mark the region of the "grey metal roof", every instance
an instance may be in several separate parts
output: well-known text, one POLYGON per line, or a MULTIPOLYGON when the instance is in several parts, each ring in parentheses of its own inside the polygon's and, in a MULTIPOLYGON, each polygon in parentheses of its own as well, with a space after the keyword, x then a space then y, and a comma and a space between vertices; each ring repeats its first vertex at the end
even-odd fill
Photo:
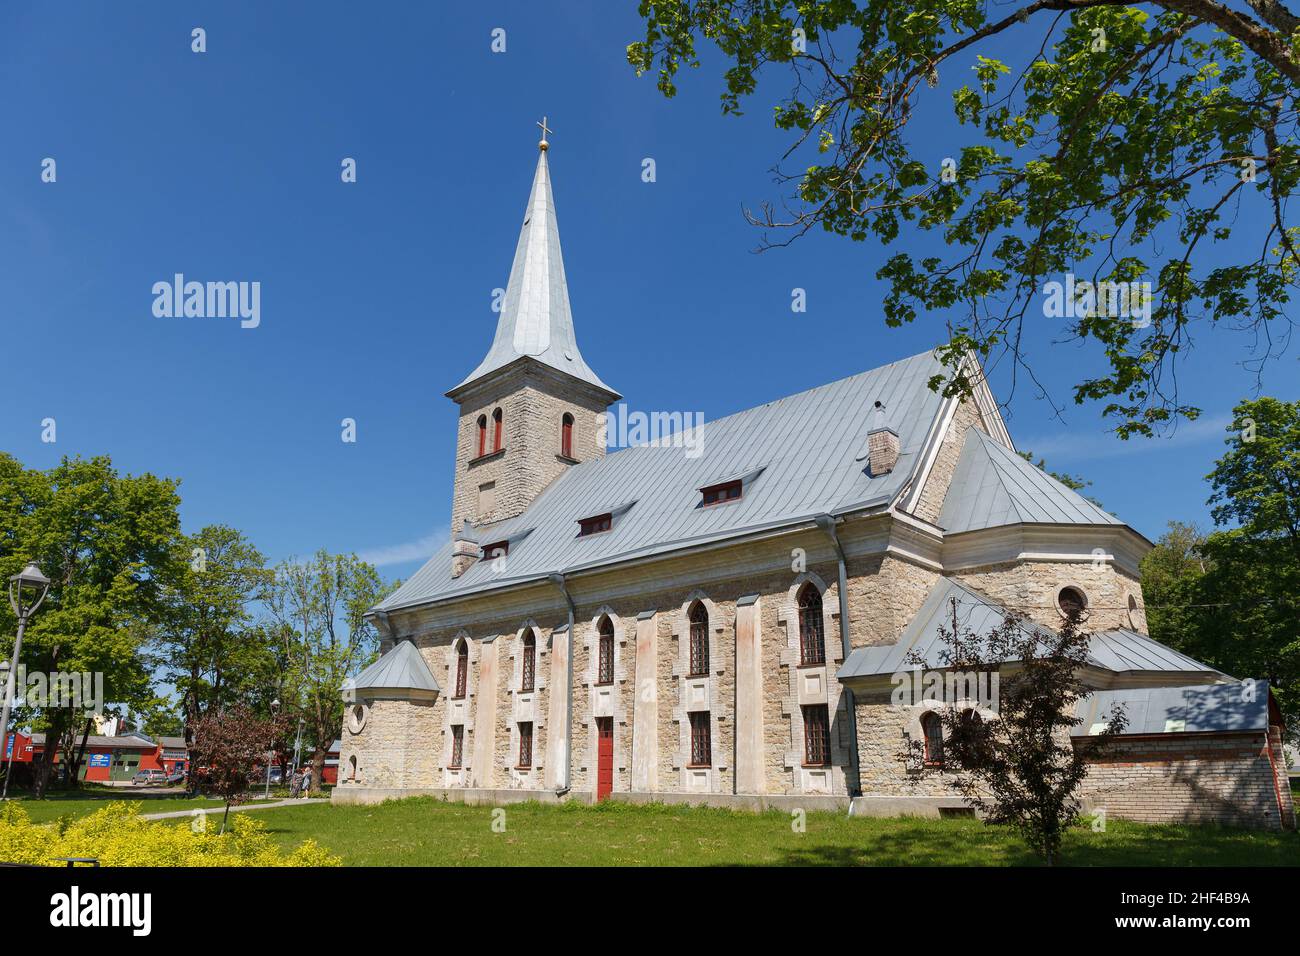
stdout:
POLYGON ((358 691, 399 690, 438 693, 440 687, 415 645, 403 639, 363 671, 350 684, 351 689, 358 691))
POLYGON ((932 353, 925 353, 704 424, 698 436, 701 452, 695 457, 668 442, 632 447, 576 465, 555 479, 522 514, 480 532, 485 540, 511 539, 526 529, 532 532, 500 564, 479 560, 459 578, 452 578, 450 541, 378 608, 385 610, 449 598, 561 571, 572 571, 639 556, 657 554, 810 519, 818 514, 887 505, 906 484, 943 399, 927 385, 929 378, 944 371, 932 353), (900 459, 892 473, 871 478, 866 471, 867 433, 874 427, 873 404, 882 401, 890 424, 900 435, 900 459), (701 508, 700 487, 758 470, 739 501, 701 508), (578 520, 629 505, 609 532, 578 538, 578 520))
MULTIPOLYGON (((951 630, 953 621, 952 600, 956 601, 957 627, 984 638, 1005 620, 1007 609, 991 599, 951 578, 940 579, 931 590, 921 608, 895 644, 858 648, 852 651, 838 674, 842 678, 888 675, 913 669, 916 656, 929 668, 944 668, 946 644, 940 634, 940 628, 951 630)), ((1209 678, 1218 676, 1219 672, 1143 635, 1128 630, 1108 630, 1090 634, 1089 660, 1094 666, 1115 672, 1151 671, 1201 673, 1209 678)), ((1046 628, 1025 620, 1021 627, 1044 636, 1051 634, 1046 628)))
POLYGON ((938 523, 948 534, 1021 523, 1105 524, 1118 525, 1123 523, 1004 446, 977 429, 968 429, 961 454, 938 523))
POLYGON ((494 341, 484 361, 448 394, 453 394, 466 385, 525 356, 530 357, 608 392, 616 399, 617 394, 605 384, 585 362, 577 346, 562 256, 554 201, 552 196, 546 149, 540 155, 503 302, 494 341))
POLYGON ((1094 725, 1107 722, 1116 706, 1122 705, 1128 720, 1124 734, 1141 734, 1252 731, 1262 731, 1268 728, 1268 685, 1266 681, 1208 684, 1173 687, 1137 688, 1097 691, 1077 703, 1075 713, 1083 722, 1071 730, 1074 736, 1087 736, 1094 725))

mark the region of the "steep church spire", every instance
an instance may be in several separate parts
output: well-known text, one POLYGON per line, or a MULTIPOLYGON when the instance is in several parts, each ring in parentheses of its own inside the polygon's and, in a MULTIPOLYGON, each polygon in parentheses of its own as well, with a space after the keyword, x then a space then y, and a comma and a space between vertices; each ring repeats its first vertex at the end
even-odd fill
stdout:
POLYGON ((537 165, 493 343, 483 362, 447 395, 455 398, 476 381, 526 356, 610 394, 612 401, 621 397, 606 385, 585 362, 576 343, 549 174, 547 133, 553 132, 543 122, 537 165))

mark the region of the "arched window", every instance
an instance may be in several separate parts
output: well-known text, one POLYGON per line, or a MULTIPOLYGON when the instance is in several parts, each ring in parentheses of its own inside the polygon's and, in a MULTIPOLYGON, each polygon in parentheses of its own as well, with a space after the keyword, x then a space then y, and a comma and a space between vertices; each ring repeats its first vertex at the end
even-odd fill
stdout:
POLYGON ((522 672, 521 692, 526 693, 534 691, 535 687, 535 667, 536 645, 534 633, 531 629, 525 634, 523 641, 522 672))
POLYGON ((939 715, 933 711, 927 711, 921 716, 920 721, 924 739, 924 761, 927 766, 943 766, 943 737, 942 722, 939 715))
POLYGON ((350 780, 355 782, 357 774, 357 760, 355 755, 351 755, 349 758, 350 766, 350 780))
POLYGON ((478 433, 477 456, 481 457, 486 454, 487 448, 487 415, 480 415, 477 422, 478 433))
POLYGON ((824 664, 826 659, 823 620, 822 597, 815 585, 808 581, 801 590, 798 597, 801 664, 806 665, 824 664))
POLYGON ((561 439, 561 444, 560 455, 566 458, 573 458, 573 449, 572 442, 573 434, 574 418, 572 414, 566 413, 562 416, 561 439))
POLYGON ((709 669, 709 622, 707 609, 702 602, 696 601, 691 607, 689 614, 689 677, 707 676, 709 669))
POLYGON ((466 697, 468 666, 468 645, 463 639, 458 643, 457 656, 454 699, 460 699, 466 697))
POLYGON ((502 447, 502 437, 503 415, 501 408, 497 408, 493 413, 493 452, 500 451, 502 447))
POLYGON ((597 684, 613 684, 614 638, 614 631, 612 623, 608 616, 602 616, 598 626, 598 665, 597 684))

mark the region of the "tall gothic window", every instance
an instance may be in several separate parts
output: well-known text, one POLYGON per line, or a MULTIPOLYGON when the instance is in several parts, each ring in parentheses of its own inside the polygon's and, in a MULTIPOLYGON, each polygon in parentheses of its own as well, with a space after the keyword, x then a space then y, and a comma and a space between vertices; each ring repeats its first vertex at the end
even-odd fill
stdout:
POLYGON ((517 769, 530 769, 532 765, 533 731, 533 722, 519 722, 519 749, 517 769))
POLYGON ((924 738, 924 754, 925 764, 929 766, 943 766, 943 737, 942 722, 940 717, 935 711, 928 711, 922 715, 920 720, 924 738))
POLYGON ((691 766, 700 767, 711 766, 711 747, 710 714, 706 711, 694 711, 689 713, 691 742, 691 766))
POLYGON ((463 725, 452 725, 451 729, 452 733, 452 748, 451 757, 448 765, 448 769, 458 769, 462 767, 463 747, 463 733, 464 729, 463 725))
POLYGON ((566 458, 573 458, 573 449, 572 445, 574 418, 572 414, 565 413, 562 418, 561 441, 561 447, 560 454, 566 458))
POLYGON ((466 697, 468 668, 468 648, 466 642, 462 639, 458 645, 456 666, 454 699, 460 699, 466 697))
POLYGON ((502 438, 503 414, 501 409, 497 408, 493 413, 493 452, 500 451, 502 447, 502 438))
POLYGON ((522 672, 521 692, 527 693, 535 690, 535 668, 536 644, 534 632, 530 629, 524 638, 523 645, 522 672))
POLYGON ((805 741, 804 762, 805 766, 825 766, 830 763, 828 706, 824 704, 819 705, 808 705, 803 707, 804 735, 805 741))
POLYGON ((702 601, 696 601, 692 606, 689 613, 689 640, 690 668, 688 677, 706 676, 709 671, 709 623, 707 610, 702 601))
POLYGON ((798 595, 798 607, 801 665, 825 664, 825 645, 823 625, 823 608, 821 594, 812 583, 808 581, 798 595))
POLYGON ((613 684, 614 640, 614 631, 612 623, 608 616, 603 616, 598 625, 598 665, 597 684, 613 684))
POLYGON ((477 422, 477 432, 478 436, 477 449, 477 456, 481 457, 485 455, 487 451, 487 415, 480 415, 477 422))

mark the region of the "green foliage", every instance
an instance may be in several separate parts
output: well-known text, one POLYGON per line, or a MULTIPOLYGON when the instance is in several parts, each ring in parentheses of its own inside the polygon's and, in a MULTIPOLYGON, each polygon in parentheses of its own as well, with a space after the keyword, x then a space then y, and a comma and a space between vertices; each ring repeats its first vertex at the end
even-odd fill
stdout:
POLYGON ((378 636, 365 614, 397 585, 384 585, 375 568, 353 555, 332 555, 323 550, 305 561, 289 560, 277 567, 266 601, 275 625, 274 632, 286 662, 283 702, 304 719, 314 747, 312 789, 318 792, 326 751, 341 732, 344 706, 342 691, 344 679, 374 659, 378 636))
POLYGON ((1189 525, 1174 524, 1142 562, 1142 580, 1150 632, 1155 638, 1239 678, 1266 678, 1275 690, 1293 740, 1300 734, 1300 600, 1300 402, 1288 403, 1267 397, 1238 404, 1227 437, 1227 451, 1208 477, 1214 490, 1210 502, 1219 530, 1205 536, 1189 525))
MULTIPOLYGON (((1057 633, 1026 627, 1022 620, 1010 615, 985 635, 961 626, 954 598, 951 628, 940 626, 939 635, 944 645, 941 666, 960 673, 1000 675, 995 709, 981 714, 969 708, 946 707, 938 711, 943 730, 943 770, 945 782, 990 823, 1007 825, 1017 831, 1031 849, 1051 865, 1058 861, 1065 834, 1079 817, 1081 806, 1077 794, 1092 761, 1127 724, 1127 716, 1122 710, 1112 714, 1101 732, 1073 742, 1070 733, 1082 722, 1075 714, 1076 704, 1092 692, 1078 677, 1090 660, 1090 635, 1080 628, 1077 613, 1066 619, 1057 633)), ((914 780, 940 772, 932 762, 916 761, 905 750, 904 759, 921 770, 914 780)), ((922 741, 910 741, 908 750, 925 749, 922 741)), ((916 658, 912 664, 924 668, 924 658, 916 658)))
POLYGON ((791 92, 774 110, 776 127, 789 132, 795 210, 788 220, 775 219, 770 205, 757 223, 803 233, 815 227, 855 240, 892 244, 906 231, 926 249, 942 238, 947 255, 896 253, 876 273, 892 287, 884 302, 886 324, 896 327, 930 311, 944 315, 949 394, 967 390, 959 369, 967 354, 1007 353, 1029 370, 1020 342, 1026 316, 1045 283, 1071 273, 1091 281, 1150 281, 1154 295, 1149 325, 1097 311, 1064 319, 1063 334, 1093 345, 1104 361, 1104 372, 1073 384, 1074 402, 1099 401, 1121 436, 1147 435, 1199 411, 1179 398, 1173 369, 1198 323, 1247 328, 1257 361, 1285 339, 1286 311, 1300 265, 1285 209, 1300 176, 1297 136, 1297 19, 1279 2, 1225 8, 1205 0, 1154 0, 1154 13, 1109 0, 1086 4, 1023 0, 1012 8, 964 0, 640 0, 646 36, 628 47, 627 58, 638 74, 657 70, 659 90, 671 98, 682 66, 700 67, 699 41, 711 43, 727 58, 723 113, 739 113, 764 68, 777 63, 794 76, 791 92), (941 157, 915 149, 908 129, 944 107, 945 95, 968 137, 949 148, 958 175, 944 178, 941 157), (990 56, 993 44, 1016 51, 1012 63, 990 56), (1202 254, 1217 244, 1219 263, 1202 254))
POLYGON ((254 624, 252 606, 265 592, 274 577, 260 552, 236 529, 213 524, 190 536, 179 536, 172 544, 161 584, 157 620, 150 629, 150 648, 158 676, 177 690, 186 724, 192 725, 210 710, 239 702, 252 702, 262 698, 267 705, 278 690, 278 674, 282 669, 271 635, 254 624))
POLYGON ((100 810, 76 820, 34 825, 20 803, 10 802, 0 808, 0 861, 47 866, 66 866, 58 857, 96 858, 104 866, 190 867, 339 866, 342 862, 310 839, 285 854, 268 835, 264 825, 245 814, 236 814, 228 833, 218 835, 213 827, 205 825, 198 828, 172 822, 143 820, 140 815, 141 804, 115 801, 100 810))
MULTIPOLYGON (((159 605, 159 580, 170 559, 170 547, 179 532, 177 482, 149 475, 121 476, 106 457, 66 458, 49 470, 26 469, 10 455, 0 453, 0 575, 6 578, 34 559, 52 581, 46 602, 27 627, 22 656, 28 671, 101 672, 107 701, 141 705, 152 699, 149 675, 140 651, 143 630, 159 605)), ((66 752, 86 718, 68 706, 48 709, 37 716, 39 723, 66 752)), ((0 634, 9 655, 16 623, 6 600, 0 603, 0 634)))

